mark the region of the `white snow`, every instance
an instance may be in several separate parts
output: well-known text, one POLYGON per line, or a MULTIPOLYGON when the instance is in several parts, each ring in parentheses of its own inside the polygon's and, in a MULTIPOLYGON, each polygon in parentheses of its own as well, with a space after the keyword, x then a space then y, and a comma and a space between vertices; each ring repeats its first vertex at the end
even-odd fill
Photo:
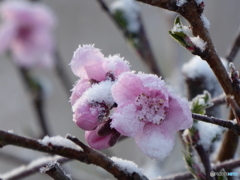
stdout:
POLYGON ((205 149, 208 150, 212 144, 212 140, 218 135, 222 135, 224 128, 221 127, 213 124, 203 122, 199 121, 195 124, 196 126, 199 131, 200 141, 199 143, 202 144, 205 149))
POLYGON ((38 140, 38 142, 46 146, 48 146, 49 143, 53 144, 52 145, 65 147, 73 149, 78 151, 82 151, 82 148, 77 145, 71 141, 67 139, 60 136, 48 137, 50 136, 45 136, 42 140, 38 140))
POLYGON ((190 39, 194 44, 196 46, 203 52, 205 50, 206 46, 206 42, 205 42, 198 36, 196 37, 189 37, 190 39))
POLYGON ((83 94, 81 98, 86 100, 90 103, 94 101, 95 102, 104 102, 109 105, 111 105, 115 102, 114 101, 112 97, 111 88, 114 82, 113 82, 109 80, 105 80, 107 81, 103 81, 97 84, 93 84, 92 87, 88 88, 83 94))
POLYGON ((142 173, 143 175, 143 170, 138 167, 134 162, 128 160, 124 160, 120 158, 114 157, 112 157, 109 159, 113 160, 116 165, 122 169, 120 170, 127 171, 129 173, 133 173, 135 172, 141 175, 142 173))
POLYGON ((189 78, 195 79, 195 78, 204 76, 205 77, 211 78, 215 76, 214 75, 212 71, 206 61, 202 60, 199 56, 194 56, 190 61, 184 64, 182 70, 185 75, 189 78))
POLYGON ((176 6, 177 5, 179 7, 181 7, 185 2, 186 4, 187 0, 177 0, 176 6))
POLYGON ((40 167, 52 161, 57 161, 63 158, 63 157, 58 156, 55 156, 51 157, 42 157, 35 160, 31 162, 27 165, 23 165, 14 169, 13 169, 10 171, 6 173, 2 174, 0 174, 0 178, 4 179, 8 179, 14 175, 21 173, 22 171, 26 171, 32 169, 40 167))
POLYGON ((209 29, 210 27, 210 23, 206 16, 203 14, 201 16, 201 20, 202 20, 205 28, 209 29))
POLYGON ((127 27, 128 31, 133 32, 138 32, 140 27, 139 16, 140 10, 138 4, 133 0, 118 0, 116 1, 110 5, 110 10, 113 14, 117 11, 121 11, 123 12, 128 24, 127 23, 127 27))

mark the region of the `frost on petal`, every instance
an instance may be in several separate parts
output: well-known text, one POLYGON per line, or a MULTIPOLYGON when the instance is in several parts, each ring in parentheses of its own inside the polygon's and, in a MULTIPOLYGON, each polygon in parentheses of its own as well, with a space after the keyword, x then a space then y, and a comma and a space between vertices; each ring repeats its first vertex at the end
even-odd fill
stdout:
POLYGON ((169 107, 167 110, 167 115, 162 125, 163 125, 167 126, 170 131, 176 131, 189 128, 191 127, 193 122, 192 117, 191 111, 187 100, 177 96, 178 95, 172 94, 170 96, 169 103, 169 107))
POLYGON ((134 101, 137 96, 141 93, 144 88, 143 84, 139 78, 138 79, 137 75, 131 72, 128 72, 124 73, 119 76, 119 80, 112 86, 112 95, 116 103, 123 103, 129 101, 134 101))
POLYGON ((114 128, 123 135, 128 136, 133 136, 142 131, 143 128, 145 123, 137 119, 136 112, 137 110, 135 105, 133 104, 122 104, 121 106, 117 108, 117 110, 113 113, 112 117, 111 128, 114 128))
POLYGON ((71 105, 74 105, 75 103, 90 86, 91 88, 91 85, 89 81, 84 79, 80 79, 82 80, 78 80, 75 85, 73 89, 72 88, 72 93, 70 99, 71 105))
POLYGON ((142 152, 151 158, 159 160, 162 160, 166 158, 170 153, 173 148, 174 144, 174 140, 175 138, 173 133, 172 132, 165 129, 161 128, 161 125, 155 126, 157 125, 146 125, 141 133, 138 134, 134 137, 137 145, 142 152))
POLYGON ((78 49, 75 51, 72 59, 70 64, 71 66, 71 68, 74 74, 79 77, 85 79, 93 79, 99 81, 105 80, 104 79, 106 74, 107 73, 103 70, 102 65, 104 61, 105 60, 103 55, 100 51, 100 50, 96 48, 92 45, 85 45, 81 46, 79 45, 78 49))
POLYGON ((95 149, 97 150, 106 149, 110 147, 109 142, 111 138, 112 134, 102 137, 98 136, 96 130, 92 130, 94 131, 86 131, 85 134, 85 138, 87 142, 90 147, 95 149))
POLYGON ((73 109, 74 113, 73 116, 73 120, 81 129, 88 130, 92 130, 97 127, 98 123, 98 116, 99 112, 95 109, 91 108, 87 102, 83 103, 85 102, 78 101, 74 104, 73 109))
POLYGON ((125 72, 130 71, 130 67, 129 62, 126 61, 118 55, 113 55, 115 56, 109 56, 103 64, 103 67, 106 72, 112 72, 115 76, 119 76, 121 73, 125 72))

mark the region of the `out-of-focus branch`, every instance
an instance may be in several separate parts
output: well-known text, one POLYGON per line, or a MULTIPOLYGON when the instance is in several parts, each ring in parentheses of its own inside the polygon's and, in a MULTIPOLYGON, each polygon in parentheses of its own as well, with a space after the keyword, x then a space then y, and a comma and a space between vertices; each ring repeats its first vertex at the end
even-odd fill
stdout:
POLYGON ((39 137, 43 137, 46 135, 50 135, 49 126, 48 128, 46 117, 44 113, 44 97, 42 85, 30 75, 30 70, 23 68, 19 68, 20 73, 24 81, 26 87, 29 92, 31 100, 33 104, 34 108, 36 114, 42 131, 42 135, 39 137))
POLYGON ((54 179, 55 180, 71 180, 73 179, 69 176, 71 175, 66 174, 60 166, 58 162, 54 161, 55 162, 51 162, 44 167, 43 166, 40 170, 41 173, 44 173, 48 175, 54 179))
POLYGON ((85 145, 80 141, 73 137, 69 136, 68 135, 68 139, 72 139, 76 142, 77 141, 79 146, 80 144, 83 151, 59 145, 55 145, 54 143, 49 143, 46 145, 37 140, 16 135, 16 134, 11 133, 1 130, 0 131, 0 147, 3 147, 7 145, 13 145, 25 148, 43 152, 60 155, 61 156, 72 159, 75 159, 81 162, 88 164, 93 164, 103 168, 104 169, 113 175, 118 179, 125 180, 131 180, 135 179, 142 180, 148 180, 146 179, 148 178, 141 174, 139 174, 135 172, 131 173, 126 171, 115 163, 114 162, 114 161, 107 157, 103 154, 92 149, 85 145))
MULTIPOLYGON (((133 45, 133 47, 136 51, 137 53, 140 57, 147 65, 151 71, 153 73, 158 75, 159 76, 163 76, 157 63, 157 61, 154 55, 146 34, 142 20, 139 14, 139 20, 140 26, 138 34, 138 45, 133 45)), ((131 36, 129 31, 124 28, 120 26, 113 16, 113 15, 107 5, 104 1, 105 0, 97 0, 97 1, 101 6, 102 8, 110 18, 116 26, 123 34, 124 38, 128 41, 129 36, 131 36)))
MULTIPOLYGON (((240 159, 235 159, 237 160, 231 160, 223 162, 222 163, 217 165, 212 168, 214 172, 219 172, 223 169, 225 169, 226 172, 231 171, 231 170, 240 166, 240 159)), ((184 173, 178 173, 174 175, 170 175, 166 177, 162 177, 153 179, 150 180, 183 180, 192 179, 193 177, 191 173, 187 172, 182 172, 184 173)))
POLYGON ((154 1, 144 0, 136 0, 145 3, 165 9, 179 13, 181 15, 190 23, 193 35, 196 37, 199 36, 206 44, 206 48, 203 52, 198 54, 201 58, 207 62, 213 71, 221 85, 226 95, 234 95, 236 102, 240 103, 240 93, 237 91, 233 89, 230 78, 229 78, 228 74, 223 65, 217 53, 213 44, 208 30, 205 26, 203 19, 202 20, 203 5, 199 4, 194 0, 190 0, 185 3, 181 6, 177 5, 178 0, 158 0, 154 1))
POLYGON ((73 84, 68 75, 66 71, 62 62, 62 59, 58 50, 57 50, 55 54, 56 62, 57 60, 56 64, 55 69, 58 76, 62 84, 62 85, 66 91, 68 97, 72 96, 71 95, 72 86, 73 84))
POLYGON ((235 39, 232 45, 229 49, 227 53, 226 58, 229 62, 233 62, 239 50, 240 46, 240 28, 239 28, 235 39))
POLYGON ((33 174, 40 171, 38 170, 45 165, 53 161, 56 161, 60 163, 61 164, 70 161, 70 159, 65 158, 58 156, 54 156, 56 157, 48 157, 36 159, 37 160, 33 161, 27 165, 25 165, 21 166, 3 174, 1 174, 0 178, 2 178, 5 180, 17 180, 23 178, 24 178, 33 174))

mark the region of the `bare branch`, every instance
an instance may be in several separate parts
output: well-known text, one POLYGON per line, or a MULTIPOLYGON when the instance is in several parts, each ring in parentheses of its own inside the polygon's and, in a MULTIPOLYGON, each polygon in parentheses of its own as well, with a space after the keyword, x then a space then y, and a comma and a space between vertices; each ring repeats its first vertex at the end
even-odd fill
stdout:
POLYGON ((232 45, 228 51, 226 57, 226 58, 229 62, 233 62, 239 50, 240 46, 240 28, 239 28, 235 39, 232 45))
POLYGON ((39 169, 50 162, 55 161, 57 161, 62 164, 63 163, 70 161, 70 159, 65 158, 58 156, 54 156, 56 157, 46 157, 37 159, 28 164, 29 165, 24 165, 14 169, 1 175, 1 179, 2 178, 5 180, 17 180, 23 178, 24 178, 33 174, 40 171, 39 170, 39 169))
MULTIPOLYGON (((217 165, 212 168, 214 172, 219 172, 222 170, 220 169, 225 169, 225 171, 229 171, 240 166, 240 159, 235 159, 237 160, 231 160, 223 162, 222 163, 217 165)), ((187 172, 182 172, 184 173, 178 173, 174 175, 166 176, 168 177, 163 177, 152 179, 150 180, 183 180, 192 179, 193 177, 191 173, 187 172)))
POLYGON ((93 164, 103 168, 104 169, 113 175, 118 179, 125 180, 147 180, 147 178, 143 175, 135 173, 130 173, 125 171, 111 160, 111 159, 105 156, 105 155, 90 148, 86 148, 81 151, 67 147, 53 144, 54 143, 50 143, 46 145, 37 140, 32 139, 16 135, 15 134, 6 132, 7 131, 0 130, 0 147, 3 147, 7 145, 12 145, 19 146, 25 148, 43 152, 60 155, 61 156, 72 159, 75 159, 81 162, 88 164, 93 164))
POLYGON ((54 179, 55 180, 72 180, 72 178, 67 174, 63 171, 58 162, 54 161, 51 162, 46 165, 46 166, 41 168, 40 171, 42 173, 44 173, 48 175, 54 179))
POLYGON ((213 71, 222 87, 226 95, 234 95, 236 102, 240 103, 240 93, 233 89, 230 78, 229 78, 228 74, 221 61, 216 51, 209 34, 208 29, 204 26, 204 22, 201 17, 203 10, 203 6, 197 4, 195 0, 190 0, 185 3, 181 6, 177 6, 177 0, 158 0, 154 1, 144 0, 136 0, 145 3, 162 8, 179 13, 181 15, 190 23, 192 30, 194 36, 199 36, 206 44, 206 48, 202 53, 198 54, 199 56, 207 62, 213 71))

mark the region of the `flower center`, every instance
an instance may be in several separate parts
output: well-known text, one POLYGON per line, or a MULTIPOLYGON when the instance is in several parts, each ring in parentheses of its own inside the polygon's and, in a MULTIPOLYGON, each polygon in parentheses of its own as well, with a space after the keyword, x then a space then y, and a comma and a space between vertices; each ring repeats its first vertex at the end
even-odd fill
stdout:
POLYGON ((149 122, 159 125, 165 118, 167 114, 166 110, 167 106, 167 104, 164 98, 159 95, 154 97, 151 97, 145 94, 146 93, 141 93, 143 94, 138 95, 135 101, 135 104, 136 102, 138 113, 137 111, 138 116, 138 120, 142 121, 149 122))

